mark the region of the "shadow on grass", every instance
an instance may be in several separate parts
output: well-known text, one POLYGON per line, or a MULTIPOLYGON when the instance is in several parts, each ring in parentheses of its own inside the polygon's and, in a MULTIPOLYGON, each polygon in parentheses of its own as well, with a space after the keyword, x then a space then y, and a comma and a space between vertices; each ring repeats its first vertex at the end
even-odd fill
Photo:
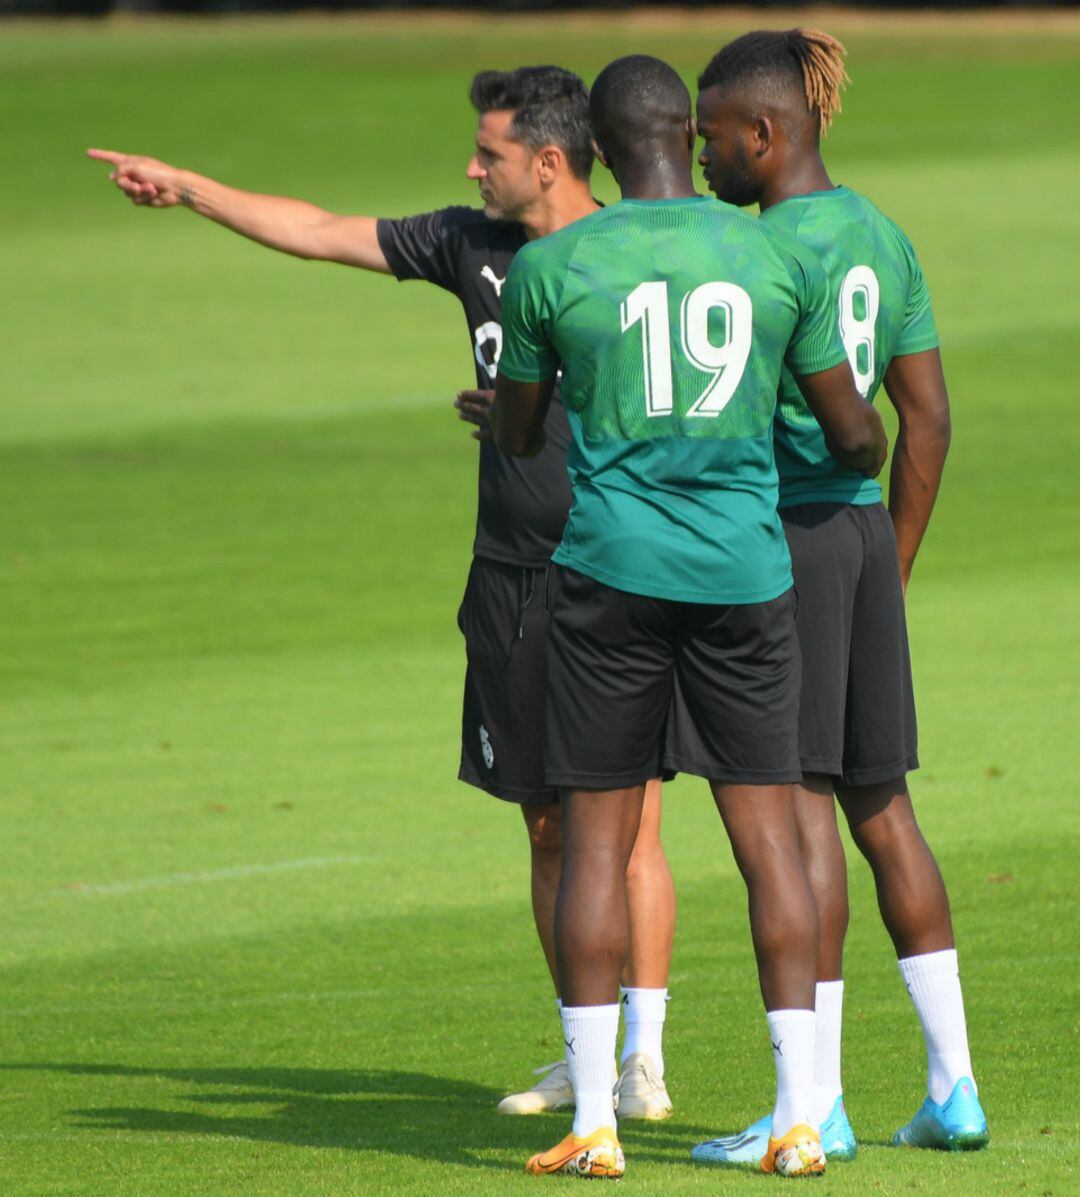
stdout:
MULTIPOLYGON (((494 1112, 502 1093, 474 1082, 405 1071, 280 1068, 145 1068, 115 1064, 0 1064, 2 1070, 65 1074, 76 1077, 119 1078, 155 1083, 155 1107, 106 1104, 67 1111, 76 1129, 207 1136, 317 1148, 372 1151, 420 1160, 517 1171, 522 1164, 492 1160, 492 1151, 512 1150, 524 1160, 530 1153, 554 1145, 569 1129, 569 1112, 511 1119, 494 1112), (160 1081, 184 1087, 161 1093, 160 1081)), ((690 1146, 718 1131, 669 1122, 625 1124, 619 1131, 625 1145, 639 1159, 668 1163, 688 1160, 690 1146)))

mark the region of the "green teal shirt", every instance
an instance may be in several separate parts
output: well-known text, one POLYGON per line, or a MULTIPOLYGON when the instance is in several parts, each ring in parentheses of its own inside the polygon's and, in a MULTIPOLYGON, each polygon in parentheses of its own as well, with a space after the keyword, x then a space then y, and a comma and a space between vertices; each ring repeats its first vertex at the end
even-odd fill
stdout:
POLYGON ((700 603, 752 603, 776 598, 792 585, 790 559, 779 519, 772 430, 782 361, 798 374, 830 369, 845 359, 822 268, 808 250, 730 206, 701 196, 674 200, 622 200, 519 250, 502 291, 504 340, 499 373, 518 382, 551 378, 562 365, 562 397, 572 428, 568 462, 573 498, 569 518, 554 560, 618 589, 653 597, 700 603))
MULTIPOLYGON (((902 231, 866 198, 843 186, 792 198, 764 210, 760 219, 771 228, 781 230, 813 250, 828 274, 829 306, 838 320, 842 338, 860 393, 873 402, 892 357, 936 348, 939 343, 927 287, 914 251, 902 231)), ((776 422, 776 462, 779 475, 781 507, 807 502, 839 502, 862 505, 880 502, 882 493, 879 483, 841 465, 827 451, 823 434, 789 370, 783 370, 776 422)))

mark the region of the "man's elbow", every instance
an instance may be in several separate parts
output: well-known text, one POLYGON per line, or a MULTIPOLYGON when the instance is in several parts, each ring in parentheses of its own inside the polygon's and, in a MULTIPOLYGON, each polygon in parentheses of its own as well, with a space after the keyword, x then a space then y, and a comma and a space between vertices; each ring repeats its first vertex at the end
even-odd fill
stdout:
POLYGON ((505 456, 524 456, 524 438, 519 432, 497 425, 494 432, 494 440, 497 447, 505 456))
POLYGON ((543 434, 533 435, 526 431, 515 431, 500 428, 496 430, 494 439, 499 450, 505 455, 513 457, 534 457, 540 452, 544 444, 543 434))
POLYGON ((833 434, 829 448, 832 454, 845 467, 860 471, 872 478, 879 473, 887 457, 887 438, 879 417, 872 413, 873 418, 864 419, 833 434))
POLYGON ((951 444, 952 434, 952 426, 950 409, 947 401, 919 411, 900 413, 899 430, 900 435, 906 442, 935 448, 942 456, 946 455, 951 444))

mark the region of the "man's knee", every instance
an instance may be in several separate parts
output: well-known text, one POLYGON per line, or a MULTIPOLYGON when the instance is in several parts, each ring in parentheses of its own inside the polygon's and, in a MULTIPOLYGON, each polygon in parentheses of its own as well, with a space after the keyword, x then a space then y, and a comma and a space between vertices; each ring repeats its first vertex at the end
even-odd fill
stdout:
POLYGON ((560 805, 553 803, 538 807, 523 807, 523 814, 527 828, 533 858, 555 861, 561 856, 562 840, 562 825, 560 805))
POLYGON ((861 851, 868 856, 878 855, 914 838, 922 838, 907 791, 905 779, 901 777, 893 781, 873 785, 844 787, 837 792, 854 841, 861 851))

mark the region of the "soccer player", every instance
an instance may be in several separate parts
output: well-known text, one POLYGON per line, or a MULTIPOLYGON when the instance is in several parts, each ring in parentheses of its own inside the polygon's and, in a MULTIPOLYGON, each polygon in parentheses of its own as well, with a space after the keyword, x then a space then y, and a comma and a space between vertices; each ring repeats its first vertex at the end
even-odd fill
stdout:
MULTIPOLYGON (((550 556, 559 540, 570 504, 565 455, 570 433, 561 403, 552 403, 546 426, 548 448, 532 460, 515 462, 499 453, 486 433, 487 413, 502 346, 501 295, 510 262, 521 246, 598 209, 588 186, 593 162, 586 88, 578 76, 554 66, 481 72, 473 79, 470 95, 478 116, 476 143, 466 175, 477 182, 484 210, 454 207, 397 220, 336 214, 300 200, 246 192, 150 158, 92 149, 89 156, 113 164, 112 180, 136 205, 158 208, 182 206, 254 241, 300 258, 328 261, 435 284, 457 296, 464 310, 470 357, 475 361, 477 389, 460 393, 457 405, 462 417, 480 426, 478 514, 473 560, 459 616, 468 658, 462 725, 461 779, 521 808, 531 847, 531 891, 536 926, 553 979, 555 975, 553 928, 561 849, 558 791, 543 779, 546 608, 542 598, 550 556)), ((662 1118, 672 1111, 663 1078, 662 1040, 675 913, 674 886, 660 840, 660 785, 651 784, 627 876, 632 911, 633 947, 624 978, 625 1038, 617 1091, 625 1117, 662 1118)), ((563 1107, 574 1100, 564 1061, 543 1070, 535 1088, 503 1099, 501 1112, 522 1114, 563 1107)))
POLYGON ((594 84, 589 107, 598 154, 619 182, 623 200, 520 250, 504 287, 504 350, 495 392, 494 435, 503 451, 526 456, 544 451, 546 421, 560 363, 572 438, 568 458, 574 502, 549 578, 547 780, 562 787, 565 841, 555 924, 564 1035, 576 1101, 573 1130, 558 1146, 529 1160, 528 1171, 612 1177, 624 1172, 608 1071, 617 1029, 619 976, 631 941, 625 875, 647 781, 663 769, 708 777, 749 894, 751 922, 778 1079, 772 1138, 761 1155, 762 1170, 795 1176, 825 1168, 812 1115, 816 911, 799 852, 791 785, 800 776, 797 746, 798 655, 790 562, 778 514, 772 428, 782 361, 799 377, 837 457, 852 469, 876 472, 885 456, 884 430, 873 408, 857 394, 827 297, 824 274, 810 253, 750 217, 695 193, 691 175, 695 132, 688 90, 670 67, 654 58, 633 55, 608 65, 594 84))
MULTIPOLYGON (((859 389, 871 402, 882 384, 900 416, 886 511, 880 486, 831 454, 800 381, 783 371, 775 433, 781 511, 800 602, 797 622, 802 658, 800 753, 804 776, 797 793, 796 811, 806 867, 820 915, 815 1119, 821 1120, 825 1150, 830 1159, 853 1158, 857 1147, 842 1099, 840 1063, 843 946, 848 919, 845 859, 836 823, 834 794, 875 877, 880 910, 925 1036, 929 1065, 927 1098, 913 1120, 894 1134, 894 1145, 959 1149, 985 1147, 989 1135, 973 1078, 948 900, 940 872, 915 819, 905 775, 917 766, 915 715, 903 595, 938 491, 950 435, 949 407, 928 291, 914 251, 904 233, 866 198, 830 180, 818 144, 840 104, 844 49, 834 38, 810 29, 752 32, 723 47, 699 77, 698 122, 704 145, 699 159, 716 196, 734 205, 760 204, 763 224, 795 237, 819 256, 828 274, 828 305, 840 330, 859 389)), ((728 1164, 751 1161, 769 1132, 764 1118, 741 1136, 698 1146, 694 1158, 728 1164)))

